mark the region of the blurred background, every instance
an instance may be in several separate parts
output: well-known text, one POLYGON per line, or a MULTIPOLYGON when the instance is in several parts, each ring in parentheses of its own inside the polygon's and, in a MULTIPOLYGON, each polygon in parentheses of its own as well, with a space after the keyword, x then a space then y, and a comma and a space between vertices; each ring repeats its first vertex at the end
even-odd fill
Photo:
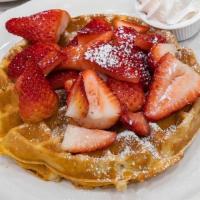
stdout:
POLYGON ((24 3, 28 1, 29 0, 0 0, 0 14, 10 8, 12 8, 24 3))

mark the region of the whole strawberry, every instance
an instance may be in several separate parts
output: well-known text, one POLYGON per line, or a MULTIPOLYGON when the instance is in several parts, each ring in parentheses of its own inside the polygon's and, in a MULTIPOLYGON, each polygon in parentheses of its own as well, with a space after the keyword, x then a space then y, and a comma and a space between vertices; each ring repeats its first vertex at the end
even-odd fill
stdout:
POLYGON ((21 117, 25 122, 34 123, 39 122, 50 117, 56 112, 58 105, 58 99, 57 95, 52 89, 50 85, 44 76, 41 69, 37 67, 32 63, 29 63, 29 66, 25 69, 23 73, 18 79, 16 83, 16 88, 19 95, 19 108, 21 117))
POLYGON ((58 42, 60 38, 60 36, 65 30, 70 20, 70 16, 69 15, 66 11, 57 9, 53 9, 55 10, 50 10, 41 12, 27 17, 15 18, 8 20, 6 24, 6 28, 9 32, 22 37, 26 39, 31 42, 58 42))

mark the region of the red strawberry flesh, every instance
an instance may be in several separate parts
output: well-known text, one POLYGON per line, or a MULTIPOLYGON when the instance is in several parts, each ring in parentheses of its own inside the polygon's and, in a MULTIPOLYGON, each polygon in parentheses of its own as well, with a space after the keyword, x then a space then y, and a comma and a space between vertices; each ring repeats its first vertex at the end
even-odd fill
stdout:
POLYGON ((40 68, 36 67, 33 63, 29 63, 29 67, 26 68, 23 73, 18 79, 16 83, 16 88, 19 95, 19 106, 20 114, 23 120, 26 122, 34 123, 39 122, 50 117, 56 112, 58 105, 58 98, 56 94, 52 89, 48 82, 45 78, 40 68))
POLYGON ((112 29, 111 25, 108 21, 101 17, 96 17, 94 18, 84 27, 79 31, 78 30, 78 34, 88 34, 101 33, 109 31, 113 30, 112 29))
POLYGON ((128 110, 134 112, 141 110, 145 102, 145 95, 143 89, 139 84, 135 84, 126 82, 118 81, 114 79, 110 78, 108 78, 107 84, 118 98, 121 104, 121 106, 123 109, 124 110, 128 110))
POLYGON ((77 36, 77 44, 71 44, 67 46, 64 50, 66 57, 65 61, 62 63, 61 68, 64 69, 83 70, 88 69, 92 69, 94 68, 94 64, 91 63, 84 59, 84 54, 89 47, 99 42, 106 42, 111 40, 112 36, 112 31, 106 31, 108 32, 89 34, 82 34, 77 36))
POLYGON ((148 31, 150 28, 148 25, 143 25, 136 22, 132 22, 118 19, 115 19, 113 23, 115 28, 124 27, 126 27, 131 28, 140 33, 144 33, 148 31))
POLYGON ((26 39, 31 42, 53 42, 55 43, 59 41, 60 37, 60 36, 65 30, 70 20, 70 18, 69 14, 65 11, 64 10, 54 9, 55 10, 50 10, 41 12, 27 17, 15 18, 11 19, 6 22, 6 28, 9 32, 22 37, 26 39))
POLYGON ((50 43, 36 43, 26 48, 21 52, 16 55, 11 62, 8 67, 8 73, 9 77, 13 80, 15 80, 22 74, 24 70, 30 62, 34 62, 37 66, 41 68, 44 74, 48 74, 50 72, 57 66, 62 62, 63 58, 63 54, 62 54, 58 45, 50 43))
POLYGON ((142 82, 142 77, 144 73, 148 73, 148 70, 146 70, 145 60, 147 56, 140 49, 136 47, 131 44, 123 44, 110 42, 108 43, 100 43, 95 45, 88 49, 86 53, 85 54, 85 59, 91 62, 92 63, 96 64, 96 70, 106 74, 118 80, 126 81, 136 83, 142 82))
POLYGON ((63 89, 65 87, 65 83, 66 81, 70 81, 74 83, 78 77, 78 73, 75 71, 56 71, 58 72, 54 72, 47 77, 47 79, 52 87, 53 88, 56 90, 57 89, 63 89))
POLYGON ((149 136, 150 134, 150 127, 143 113, 141 112, 136 113, 128 112, 124 112, 121 116, 120 120, 125 126, 125 127, 134 132, 139 136, 144 137, 149 136))

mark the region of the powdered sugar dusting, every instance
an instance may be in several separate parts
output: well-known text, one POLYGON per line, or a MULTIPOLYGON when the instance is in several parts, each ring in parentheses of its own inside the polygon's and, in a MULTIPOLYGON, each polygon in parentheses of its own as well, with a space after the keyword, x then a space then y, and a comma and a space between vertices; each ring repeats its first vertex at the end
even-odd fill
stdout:
POLYGON ((91 62, 95 62, 101 66, 104 67, 108 67, 106 66, 112 67, 117 66, 119 62, 119 60, 116 54, 117 53, 117 49, 115 49, 112 45, 108 43, 109 44, 105 44, 101 45, 97 48, 90 48, 85 54, 85 58, 86 60, 90 60, 91 62))
POLYGON ((165 137, 166 139, 173 135, 176 131, 177 130, 177 126, 175 125, 171 125, 171 126, 164 130, 165 134, 165 137))
POLYGON ((107 43, 103 43, 103 42, 95 44, 88 48, 84 55, 85 59, 97 64, 102 68, 109 72, 122 76, 124 80, 129 79, 140 78, 144 85, 148 85, 151 79, 150 73, 148 69, 147 58, 147 54, 140 49, 134 45, 134 42, 136 35, 135 31, 130 29, 126 30, 125 27, 120 27, 114 34, 116 39, 107 43))
MULTIPOLYGON (((117 140, 121 140, 119 139, 124 138, 127 140, 131 141, 135 140, 136 141, 146 150, 150 152, 155 159, 159 159, 161 158, 157 150, 150 142, 148 137, 146 138, 139 138, 134 132, 128 131, 124 131, 119 134, 118 133, 117 140)), ((126 147, 124 151, 123 150, 122 155, 123 157, 126 153, 126 155, 130 153, 130 151, 129 147, 126 147)))

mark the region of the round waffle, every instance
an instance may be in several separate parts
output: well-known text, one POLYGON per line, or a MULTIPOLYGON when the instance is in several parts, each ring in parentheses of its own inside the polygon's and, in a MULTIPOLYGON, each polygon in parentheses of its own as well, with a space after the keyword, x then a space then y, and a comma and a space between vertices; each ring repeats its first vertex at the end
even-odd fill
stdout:
MULTIPOLYGON (((185 150, 191 142, 200 126, 200 98, 191 106, 189 106, 165 119, 155 123, 150 123, 151 129, 151 136, 144 138, 140 138, 132 132, 124 130, 120 127, 115 127, 114 130, 118 132, 117 139, 113 145, 106 149, 86 154, 73 154, 64 152, 60 147, 63 139, 63 131, 69 120, 65 117, 65 107, 60 107, 58 113, 50 119, 36 124, 24 124, 20 119, 18 112, 18 99, 15 93, 14 86, 8 79, 5 72, 8 65, 13 56, 24 48, 27 44, 23 42, 16 45, 4 59, 0 67, 4 68, 0 72, 0 152, 16 160, 19 165, 26 169, 33 171, 45 180, 58 180, 62 178, 69 180, 76 185, 89 188, 93 187, 102 186, 115 185, 118 190, 124 189, 129 182, 141 182, 162 172, 179 161, 183 156, 185 150)), ((174 37, 169 32, 152 29, 151 31, 156 31, 166 35, 168 41, 176 44, 179 49, 177 56, 181 61, 189 65, 199 72, 200 68, 196 61, 194 54, 190 49, 179 48, 174 37)), ((63 41, 68 40, 79 29, 86 24, 92 16, 79 17, 74 18, 66 32, 66 36, 63 41)), ((107 20, 112 20, 114 16, 107 16, 107 20)), ((138 21, 138 19, 126 17, 130 20, 134 20, 138 21)), ((126 16, 119 16, 124 18, 126 16)))

